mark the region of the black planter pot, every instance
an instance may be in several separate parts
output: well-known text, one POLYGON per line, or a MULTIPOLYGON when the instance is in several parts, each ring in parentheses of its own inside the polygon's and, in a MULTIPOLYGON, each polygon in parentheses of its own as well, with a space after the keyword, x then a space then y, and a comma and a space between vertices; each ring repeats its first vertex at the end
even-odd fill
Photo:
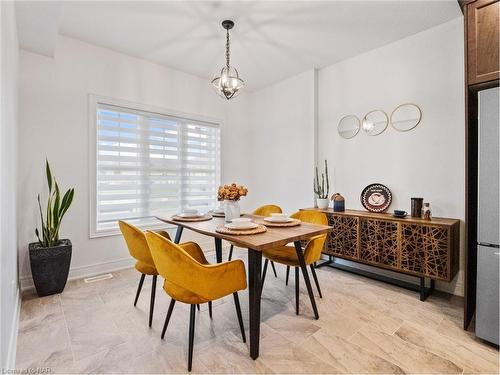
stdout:
POLYGON ((29 244, 29 252, 32 275, 34 283, 38 296, 45 296, 53 294, 61 293, 64 289, 68 276, 70 266, 72 251, 72 245, 70 239, 63 239, 55 246, 46 248, 41 246, 38 242, 29 244))

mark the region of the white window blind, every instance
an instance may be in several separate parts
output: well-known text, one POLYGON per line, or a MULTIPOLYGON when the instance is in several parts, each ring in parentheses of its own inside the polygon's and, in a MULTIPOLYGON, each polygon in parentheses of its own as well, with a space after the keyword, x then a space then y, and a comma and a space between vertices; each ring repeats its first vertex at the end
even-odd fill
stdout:
POLYGON ((107 104, 97 103, 96 194, 96 220, 95 231, 99 233, 116 231, 118 225, 117 220, 126 220, 135 225, 149 226, 160 223, 153 217, 175 214, 186 208, 195 208, 203 212, 215 208, 217 191, 220 181, 220 130, 217 124, 121 107, 107 104))

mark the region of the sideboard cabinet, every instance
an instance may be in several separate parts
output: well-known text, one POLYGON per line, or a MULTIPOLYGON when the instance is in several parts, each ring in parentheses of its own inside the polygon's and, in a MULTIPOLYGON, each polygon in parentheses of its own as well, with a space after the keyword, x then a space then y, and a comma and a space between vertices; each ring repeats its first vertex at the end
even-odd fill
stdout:
MULTIPOLYGON (((330 208, 323 210, 315 208, 310 208, 306 210, 317 210, 323 212, 327 215, 329 223, 333 228, 328 235, 323 254, 418 277, 421 279, 421 288, 426 278, 430 278, 432 287, 435 280, 451 281, 459 270, 459 219, 434 218, 430 221, 418 218, 395 218, 390 214, 351 210, 343 212, 335 212, 330 208)), ((426 295, 419 289, 421 293, 421 299, 425 299, 426 295)))

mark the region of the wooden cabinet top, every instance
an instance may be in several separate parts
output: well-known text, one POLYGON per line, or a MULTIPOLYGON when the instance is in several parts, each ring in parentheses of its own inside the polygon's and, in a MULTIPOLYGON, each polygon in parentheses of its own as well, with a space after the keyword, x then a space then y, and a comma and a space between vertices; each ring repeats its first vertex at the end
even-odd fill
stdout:
POLYGON ((404 218, 395 218, 392 214, 388 213, 376 213, 360 210, 346 210, 343 212, 334 212, 332 208, 323 209, 315 208, 304 208, 300 210, 314 210, 322 212, 326 214, 342 216, 354 216, 364 218, 373 219, 386 220, 425 225, 431 225, 450 226, 455 225, 459 223, 459 219, 433 217, 430 221, 419 218, 412 217, 409 215, 404 218))

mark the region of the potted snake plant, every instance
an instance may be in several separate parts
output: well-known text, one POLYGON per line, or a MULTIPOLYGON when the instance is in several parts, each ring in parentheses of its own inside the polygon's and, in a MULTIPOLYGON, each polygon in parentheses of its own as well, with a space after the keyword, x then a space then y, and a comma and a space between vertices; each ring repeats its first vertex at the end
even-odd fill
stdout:
POLYGON ((321 183, 319 178, 318 167, 315 168, 314 191, 316 198, 317 207, 321 209, 326 209, 329 205, 329 181, 327 160, 325 160, 325 172, 321 174, 321 183))
POLYGON ((48 186, 48 198, 45 213, 44 214, 39 193, 37 199, 40 213, 41 225, 41 231, 36 227, 35 232, 38 242, 29 243, 29 253, 32 276, 38 296, 44 296, 63 292, 67 280, 70 266, 72 251, 72 242, 68 239, 59 239, 59 233, 60 225, 65 214, 71 205, 74 195, 74 188, 68 189, 62 197, 60 191, 57 181, 51 172, 49 163, 46 159, 46 175, 48 186))

